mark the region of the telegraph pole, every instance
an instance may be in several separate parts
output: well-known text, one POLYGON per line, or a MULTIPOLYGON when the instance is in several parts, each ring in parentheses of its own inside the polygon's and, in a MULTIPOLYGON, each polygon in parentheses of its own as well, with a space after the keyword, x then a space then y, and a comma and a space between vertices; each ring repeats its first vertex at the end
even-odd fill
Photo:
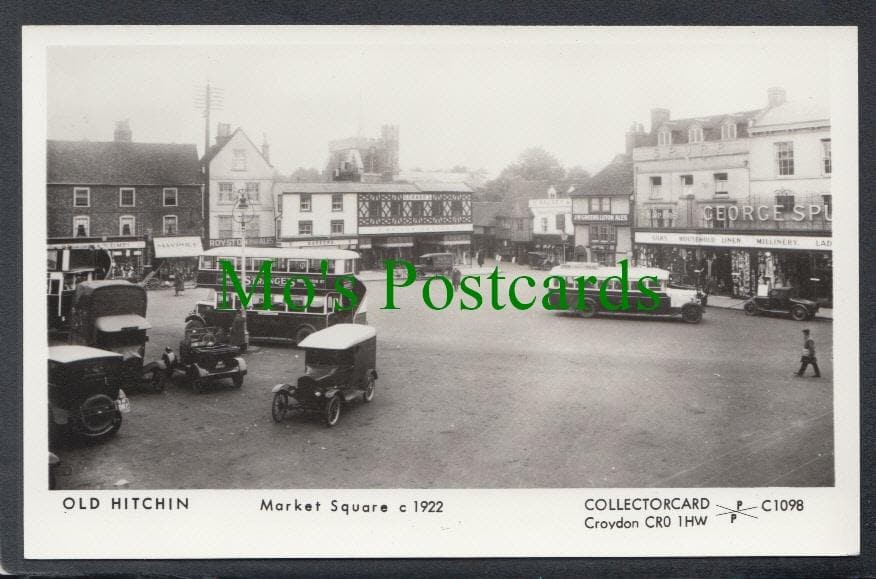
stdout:
MULTIPOLYGON (((215 110, 221 110, 224 97, 223 89, 211 86, 209 80, 204 87, 197 87, 194 100, 195 108, 200 110, 205 121, 204 138, 204 155, 205 159, 210 147, 210 134, 211 112, 215 110)), ((203 167, 205 181, 202 196, 202 215, 204 237, 208 245, 210 237, 210 188, 209 161, 203 167)))

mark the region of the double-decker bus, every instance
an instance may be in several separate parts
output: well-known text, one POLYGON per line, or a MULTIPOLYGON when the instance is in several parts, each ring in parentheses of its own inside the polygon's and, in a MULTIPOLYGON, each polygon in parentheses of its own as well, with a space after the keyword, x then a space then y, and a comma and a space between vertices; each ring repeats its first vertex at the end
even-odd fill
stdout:
POLYGON ((215 326, 229 331, 237 310, 242 305, 229 275, 225 289, 228 308, 223 308, 223 282, 226 275, 220 262, 226 261, 231 263, 244 291, 252 291, 252 297, 247 309, 247 326, 251 340, 291 342, 298 343, 312 333, 337 323, 366 323, 366 287, 357 277, 359 254, 350 250, 307 248, 270 248, 254 247, 246 249, 245 279, 241 277, 241 258, 239 248, 220 247, 208 250, 200 258, 196 281, 198 286, 213 289, 212 298, 197 302, 195 310, 186 317, 186 329, 201 326, 215 326), (264 295, 261 283, 256 287, 251 287, 266 260, 272 261, 270 278, 271 298, 270 310, 264 310, 264 295), (308 305, 308 291, 300 279, 290 286, 290 296, 293 308, 288 307, 284 295, 287 281, 294 276, 308 277, 313 286, 312 299, 308 305), (336 290, 338 278, 356 297, 355 302, 336 290))

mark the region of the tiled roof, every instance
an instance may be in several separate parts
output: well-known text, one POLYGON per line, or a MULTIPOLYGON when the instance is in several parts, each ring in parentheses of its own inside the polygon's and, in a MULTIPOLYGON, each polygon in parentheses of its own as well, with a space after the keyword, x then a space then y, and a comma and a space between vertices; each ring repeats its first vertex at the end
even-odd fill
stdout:
POLYGON ((721 139, 721 126, 726 122, 731 122, 737 125, 737 138, 743 138, 748 136, 748 122, 754 119, 765 109, 757 109, 748 111, 681 119, 673 119, 660 124, 653 128, 652 132, 645 135, 638 146, 652 146, 657 145, 657 134, 662 127, 668 127, 672 133, 672 144, 679 144, 688 143, 688 130, 695 125, 703 127, 703 137, 705 141, 717 141, 721 139))
POLYGON ((47 145, 47 182, 62 184, 95 184, 128 185, 164 184, 171 185, 198 184, 202 181, 196 147, 192 144, 175 144, 153 143, 69 141, 48 140, 47 145))
POLYGON ((413 184, 421 191, 426 192, 472 192, 472 190, 466 183, 456 182, 449 182, 418 181, 413 184))
POLYGON ((570 194, 570 196, 605 196, 622 195, 629 196, 634 191, 633 163, 630 157, 626 155, 617 155, 612 162, 596 174, 589 180, 570 194))
POLYGON ((509 218, 521 218, 530 219, 534 216, 528 205, 529 199, 523 197, 515 199, 507 199, 501 203, 502 206, 497 213, 498 216, 509 218))
POLYGON ((268 159, 264 157, 261 148, 257 147, 243 130, 238 127, 235 131, 226 137, 216 137, 217 142, 209 148, 201 160, 201 164, 207 164, 230 142, 239 131, 243 136, 265 161, 268 165, 273 166, 268 159))

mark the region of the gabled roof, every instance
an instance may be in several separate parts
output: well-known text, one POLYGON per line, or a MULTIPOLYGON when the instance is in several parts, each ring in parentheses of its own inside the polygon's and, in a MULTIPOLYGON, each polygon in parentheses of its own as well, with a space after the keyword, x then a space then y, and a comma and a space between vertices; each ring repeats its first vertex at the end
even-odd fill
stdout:
POLYGON ((629 196, 634 191, 633 163, 629 155, 617 155, 610 164, 597 173, 579 188, 572 192, 569 196, 629 196))
POLYGON ((202 180, 195 144, 138 143, 134 142, 100 142, 47 140, 47 182, 56 184, 109 185, 177 185, 200 184, 202 180))
POLYGON ((219 142, 220 137, 217 137, 217 143, 210 147, 202 158, 201 163, 202 166, 207 164, 240 132, 247 141, 258 153, 270 167, 274 167, 267 158, 265 158, 260 147, 257 147, 243 130, 238 127, 232 134, 220 141, 219 142))

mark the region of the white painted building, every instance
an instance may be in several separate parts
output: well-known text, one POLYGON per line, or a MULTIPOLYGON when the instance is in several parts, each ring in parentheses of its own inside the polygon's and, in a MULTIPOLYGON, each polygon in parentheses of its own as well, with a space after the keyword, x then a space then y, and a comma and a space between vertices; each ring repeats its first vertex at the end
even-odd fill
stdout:
POLYGON ((571 251, 574 238, 574 227, 572 223, 572 201, 569 197, 561 195, 562 191, 558 192, 556 186, 552 186, 548 189, 546 198, 529 199, 528 206, 533 216, 532 223, 533 246, 535 250, 545 252, 551 255, 555 261, 562 261, 566 258, 571 258, 571 251))
POLYGON ((354 250, 358 248, 357 195, 360 184, 347 182, 310 183, 292 182, 276 182, 273 187, 274 195, 277 200, 280 218, 276 244, 285 247, 307 247, 320 246, 354 250))
POLYGON ((253 218, 246 226, 248 243, 254 245, 274 246, 276 236, 276 222, 279 215, 273 192, 274 169, 270 162, 266 143, 259 149, 240 128, 231 133, 228 125, 220 124, 215 145, 208 151, 203 160, 208 181, 207 213, 208 223, 208 247, 239 244, 241 225, 234 220, 232 212, 241 191, 246 191, 249 201, 254 208, 253 218))

